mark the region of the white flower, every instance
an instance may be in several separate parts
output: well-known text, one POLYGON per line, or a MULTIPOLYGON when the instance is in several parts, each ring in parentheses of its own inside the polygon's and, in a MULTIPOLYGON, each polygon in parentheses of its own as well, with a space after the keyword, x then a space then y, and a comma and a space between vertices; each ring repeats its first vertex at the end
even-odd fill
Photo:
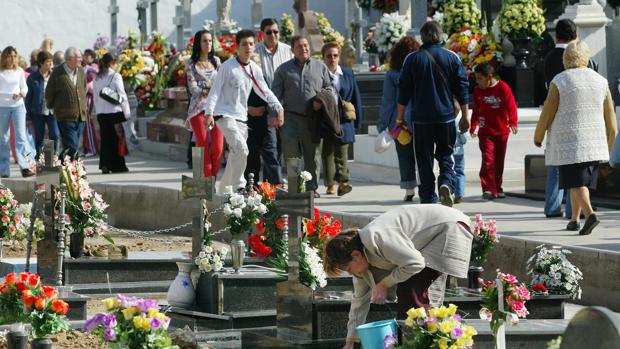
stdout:
POLYGON ((213 248, 210 246, 208 245, 204 247, 204 251, 209 254, 211 254, 213 252, 213 248))
POLYGON ((220 256, 216 254, 216 255, 213 256, 213 261, 216 262, 216 263, 221 261, 221 257, 220 256))
POLYGON ((226 247, 222 247, 220 250, 221 257, 224 258, 228 252, 228 248, 226 247))
POLYGON ((213 267, 214 270, 217 271, 221 270, 223 268, 223 264, 220 262, 216 262, 213 267))
POLYGON ((202 269, 203 271, 208 272, 212 271, 213 269, 213 267, 209 264, 207 263, 202 269))
POLYGON ((226 186, 224 189, 224 194, 232 194, 233 192, 233 187, 231 186, 226 186))
POLYGON ((267 212, 267 208, 266 205, 265 205, 261 203, 258 207, 258 211, 260 214, 264 214, 267 212))
POLYGON ((198 256, 200 259, 201 257, 201 259, 206 257, 206 253, 203 251, 201 251, 198 256))
POLYGON ((234 213, 232 214, 238 218, 241 218, 242 217, 242 213, 243 213, 241 208, 235 208, 232 213, 234 213))
POLYGON ((302 179, 306 181, 310 181, 312 179, 312 175, 307 171, 302 171, 300 175, 302 179))
POLYGON ((229 204, 225 204, 222 210, 223 210, 223 212, 226 216, 230 216, 232 213, 233 212, 231 206, 229 204))

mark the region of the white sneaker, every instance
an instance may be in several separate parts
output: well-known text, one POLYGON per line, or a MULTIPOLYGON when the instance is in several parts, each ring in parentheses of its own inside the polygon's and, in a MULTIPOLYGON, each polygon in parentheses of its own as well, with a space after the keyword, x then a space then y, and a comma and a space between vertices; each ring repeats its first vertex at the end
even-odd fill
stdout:
POLYGON ((439 195, 441 204, 445 206, 452 207, 454 203, 454 198, 452 193, 447 185, 441 185, 439 189, 439 195))

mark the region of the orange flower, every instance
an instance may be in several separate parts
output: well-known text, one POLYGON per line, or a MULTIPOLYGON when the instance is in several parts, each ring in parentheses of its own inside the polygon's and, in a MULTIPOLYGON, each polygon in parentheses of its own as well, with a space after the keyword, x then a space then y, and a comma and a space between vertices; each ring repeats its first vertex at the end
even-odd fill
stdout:
POLYGON ((306 230, 308 235, 314 235, 315 231, 315 222, 311 220, 308 220, 306 223, 306 230))
POLYGON ((61 300, 57 299, 58 300, 54 300, 51 304, 51 310, 55 312, 60 315, 66 315, 69 309, 69 305, 65 302, 61 300))
POLYGON ((38 285, 40 280, 40 276, 37 274, 30 274, 28 278, 28 283, 29 285, 34 287, 38 285))
POLYGON ((27 282, 28 278, 30 274, 31 273, 23 272, 19 274, 19 277, 20 281, 25 282, 23 283, 27 282))
POLYGON ((274 200, 276 196, 276 187, 268 182, 269 181, 265 181, 259 184, 259 188, 262 193, 263 197, 268 200, 274 200))
POLYGON ((15 285, 18 291, 18 292, 22 293, 24 290, 28 289, 28 287, 26 283, 21 281, 18 281, 15 285))
POLYGON ((44 294, 47 299, 53 299, 58 297, 58 292, 54 287, 48 286, 42 286, 42 290, 44 294))
POLYGON ((35 297, 31 295, 22 295, 22 300, 26 308, 32 308, 33 305, 35 301, 35 297))
POLYGON ((284 222, 282 218, 278 218, 276 221, 276 227, 278 230, 282 230, 284 227, 284 222))
POLYGON ((17 275, 13 272, 8 274, 5 277, 5 282, 7 285, 11 285, 16 283, 17 279, 17 275))
POLYGON ((34 305, 37 310, 42 310, 44 309, 46 305, 46 301, 44 297, 35 297, 34 305))

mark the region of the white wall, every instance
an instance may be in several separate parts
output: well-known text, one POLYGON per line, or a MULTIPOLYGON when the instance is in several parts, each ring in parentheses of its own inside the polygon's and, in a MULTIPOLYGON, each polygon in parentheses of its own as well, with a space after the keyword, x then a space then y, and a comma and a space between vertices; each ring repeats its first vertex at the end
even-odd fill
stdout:
MULTIPOLYGON (((110 16, 107 11, 109 0, 0 0, 0 21, 2 25, 0 32, 0 49, 10 45, 15 46, 20 54, 27 57, 32 49, 39 48, 42 40, 47 37, 53 38, 55 42, 54 50, 63 50, 70 45, 83 49, 91 47, 98 32, 110 37, 110 16)), ((344 35, 346 31, 344 12, 345 0, 310 0, 310 8, 319 12, 324 12, 334 27, 344 35)), ((138 31, 136 4, 136 0, 118 0, 119 11, 118 18, 118 33, 125 36, 128 30, 138 31)), ((206 19, 216 20, 216 0, 192 0, 192 31, 198 30, 206 19)), ((177 0, 160 0, 158 4, 158 29, 174 40, 174 28, 172 21, 175 6, 180 2, 177 0)), ((231 16, 240 26, 249 28, 251 24, 251 0, 233 0, 232 5, 231 16)), ((280 18, 283 12, 293 14, 293 0, 264 0, 263 16, 280 18)), ((147 21, 150 32, 150 17, 147 21)))

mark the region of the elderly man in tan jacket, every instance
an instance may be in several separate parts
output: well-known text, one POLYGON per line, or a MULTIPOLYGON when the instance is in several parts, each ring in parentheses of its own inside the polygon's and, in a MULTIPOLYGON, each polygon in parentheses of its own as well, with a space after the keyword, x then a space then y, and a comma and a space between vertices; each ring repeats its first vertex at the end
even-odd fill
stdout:
POLYGON ((449 207, 438 205, 408 205, 393 209, 381 215, 363 228, 344 231, 327 242, 325 249, 325 271, 333 275, 345 271, 353 276, 354 294, 349 315, 347 342, 344 348, 352 348, 358 340, 356 327, 364 323, 371 303, 384 304, 389 290, 396 286, 396 294, 398 298, 398 318, 404 319, 409 308, 422 306, 439 305, 443 300, 446 276, 451 275, 464 278, 467 274, 473 236, 470 232, 470 219, 460 211, 449 207))

